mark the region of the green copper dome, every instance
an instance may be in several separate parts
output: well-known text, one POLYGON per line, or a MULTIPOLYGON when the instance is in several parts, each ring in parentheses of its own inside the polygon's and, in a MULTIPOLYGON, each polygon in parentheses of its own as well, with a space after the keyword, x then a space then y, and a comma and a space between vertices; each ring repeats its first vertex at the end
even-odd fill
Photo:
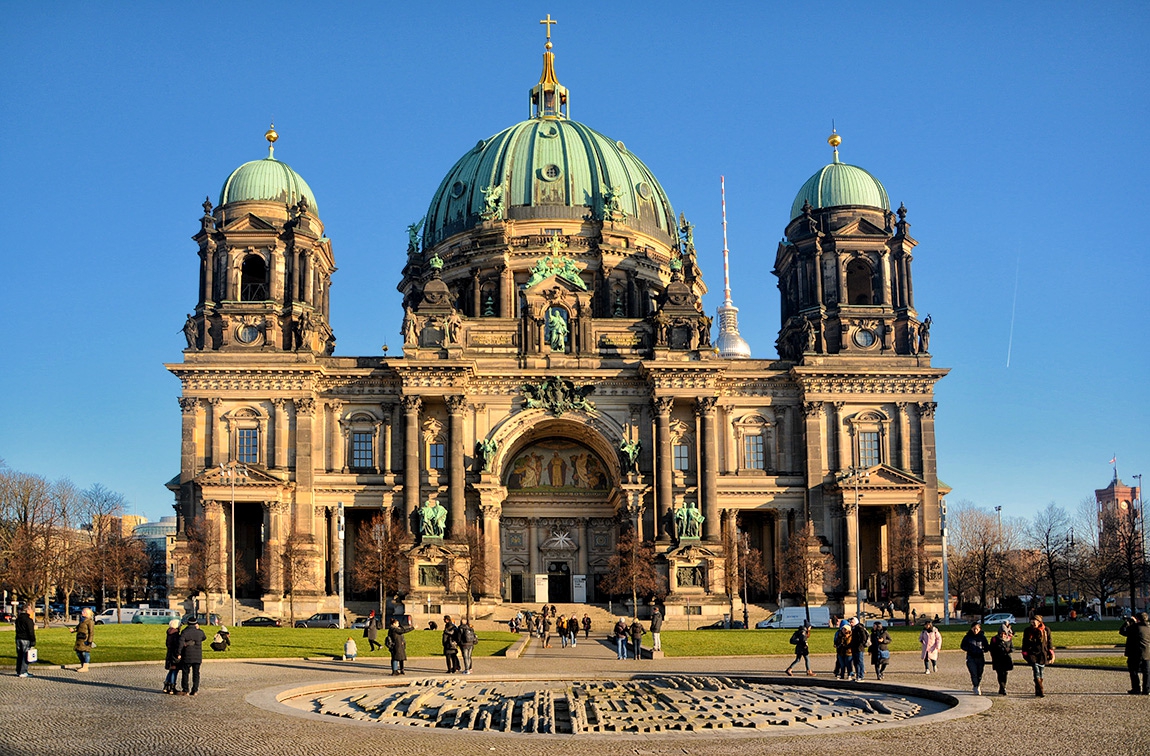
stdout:
POLYGON ((454 165, 442 181, 429 206, 424 233, 424 248, 429 248, 451 236, 476 226, 485 207, 484 190, 497 185, 502 188, 503 217, 514 219, 582 219, 586 217, 605 218, 659 238, 677 239, 675 214, 663 189, 645 164, 626 149, 622 142, 614 141, 583 124, 566 118, 541 116, 518 123, 477 144, 454 165))
POLYGON ((836 149, 834 162, 823 167, 804 183, 793 202, 790 217, 791 221, 801 216, 804 203, 809 203, 814 209, 844 206, 864 206, 877 208, 885 211, 890 209, 890 202, 885 188, 874 176, 860 167, 838 162, 836 149))
POLYGON ((309 208, 309 212, 318 217, 318 207, 311 189, 300 175, 288 165, 269 156, 268 158, 247 162, 240 166, 229 175, 220 192, 219 205, 243 201, 269 201, 294 205, 302 198, 306 198, 309 208))

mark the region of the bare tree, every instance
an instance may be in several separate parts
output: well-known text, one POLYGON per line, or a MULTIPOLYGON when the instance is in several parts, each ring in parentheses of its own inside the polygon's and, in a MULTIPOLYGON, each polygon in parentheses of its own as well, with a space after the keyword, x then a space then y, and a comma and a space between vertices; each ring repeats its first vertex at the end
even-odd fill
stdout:
POLYGON ((900 599, 899 604, 909 624, 910 602, 911 596, 916 593, 920 567, 925 562, 925 550, 917 537, 917 524, 909 514, 904 512, 897 515, 891 522, 889 536, 889 548, 890 556, 888 562, 891 592, 900 599))
POLYGON ((357 558, 351 569, 353 584, 357 590, 377 589, 378 593, 378 604, 381 618, 385 612, 385 596, 397 594, 407 586, 406 561, 402 555, 403 537, 402 520, 382 512, 359 526, 355 541, 357 558))
POLYGON ((306 590, 314 586, 310 567, 312 558, 308 548, 308 539, 293 529, 292 533, 279 545, 278 566, 281 571, 284 595, 288 598, 289 608, 289 624, 295 626, 294 599, 297 591, 306 590))
POLYGON ((793 595, 801 596, 806 612, 808 622, 810 620, 809 603, 811 586, 826 586, 837 582, 837 565, 831 553, 823 550, 824 545, 819 537, 815 535, 813 523, 808 521, 792 533, 782 554, 781 577, 782 590, 793 595))
POLYGON ((745 629, 750 627, 748 605, 750 592, 768 589, 771 577, 763 567, 762 551, 751 546, 749 534, 740 532, 737 542, 738 554, 738 560, 735 572, 736 584, 736 589, 741 586, 743 605, 743 620, 745 629))
POLYGON ((482 591, 484 585, 485 567, 482 538, 482 532, 477 522, 468 523, 466 530, 467 544, 467 553, 465 558, 455 558, 448 561, 448 571, 452 578, 452 583, 464 585, 466 615, 469 622, 472 618, 472 607, 475 594, 482 591))
POLYGON ((148 561, 143 544, 140 540, 132 537, 125 538, 121 533, 115 533, 106 544, 100 557, 104 561, 108 581, 115 590, 117 607, 122 607, 124 602, 124 591, 128 588, 134 586, 147 571, 148 561))
POLYGON ((996 579, 996 573, 999 568, 1002 545, 997 518, 987 510, 978 507, 967 500, 959 503, 948 513, 949 543, 951 562, 950 575, 957 587, 967 587, 974 592, 982 617, 987 613, 989 592, 996 579))
POLYGON ((226 560, 219 548, 219 535, 217 526, 205 517, 190 519, 185 528, 187 542, 184 557, 189 598, 194 599, 198 609, 198 596, 202 593, 205 598, 205 613, 211 615, 211 593, 223 593, 226 588, 226 560))
POLYGON ((1082 584, 1087 590, 1088 595, 1096 596, 1103 608, 1115 593, 1120 577, 1120 568, 1102 535, 1104 525, 1100 523, 1097 502, 1092 498, 1087 498, 1080 503, 1074 518, 1074 528, 1077 535, 1073 557, 1076 571, 1082 584))
POLYGON ((599 590, 610 595, 631 595, 633 616, 637 618, 639 596, 658 599, 666 595, 667 590, 665 581, 658 571, 656 565, 654 544, 639 540, 635 528, 627 527, 619 537, 615 554, 608 561, 607 574, 600 578, 598 586, 599 590))
MULTIPOLYGON (((88 553, 83 557, 87 568, 87 578, 94 590, 98 588, 100 597, 99 605, 101 610, 105 608, 108 579, 107 569, 108 565, 103 556, 110 540, 122 521, 121 517, 126 507, 126 499, 120 494, 110 490, 97 483, 81 492, 81 519, 84 523, 83 527, 89 538, 88 553)), ((118 622, 123 618, 117 616, 118 622)))
POLYGON ((1109 512, 1102 516, 1100 539, 1101 545, 1116 573, 1116 582, 1120 583, 1129 595, 1131 612, 1136 607, 1138 588, 1142 580, 1146 562, 1137 514, 1133 509, 1109 512))
POLYGON ((1069 535, 1070 519, 1063 508, 1051 502, 1034 516, 1028 531, 1029 546, 1036 552, 1041 562, 1044 576, 1048 581, 1053 596, 1055 621, 1060 619, 1058 589, 1060 576, 1067 570, 1069 546, 1069 535))

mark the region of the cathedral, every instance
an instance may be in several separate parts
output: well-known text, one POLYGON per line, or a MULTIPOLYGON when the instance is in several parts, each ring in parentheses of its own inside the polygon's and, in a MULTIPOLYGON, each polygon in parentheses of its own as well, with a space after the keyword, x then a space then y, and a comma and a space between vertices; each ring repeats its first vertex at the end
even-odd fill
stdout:
POLYGON ((715 324, 702 307, 705 285, 691 230, 649 168, 623 144, 568 116, 570 94, 557 78, 549 23, 540 79, 530 90, 530 117, 474 144, 446 172, 422 220, 409 226, 407 249, 396 249, 396 274, 402 298, 402 355, 340 356, 329 318, 335 258, 316 197, 302 177, 274 155, 275 129, 267 131, 268 156, 236 167, 199 220, 197 299, 185 322, 183 361, 165 366, 181 381, 180 473, 169 484, 177 514, 173 602, 193 592, 192 562, 215 561, 217 579, 205 589, 220 600, 230 593, 265 613, 307 612, 335 610, 342 579, 357 559, 357 534, 385 515, 405 582, 394 591, 412 604, 457 611, 466 602, 607 603, 600 582, 625 533, 653 547, 667 619, 722 614, 741 598, 731 579, 740 558, 758 560, 751 601, 767 605, 826 604, 837 614, 900 597, 921 614, 942 612, 940 511, 947 488, 936 477, 934 384, 948 372, 930 365, 930 317, 919 318, 911 274, 915 246, 904 206, 892 211, 885 188, 869 171, 838 161, 839 135, 830 136, 834 159, 799 186, 775 257, 781 307, 776 356, 754 356, 741 336, 728 282, 715 324), (811 575, 801 589, 783 577, 799 537, 827 568, 811 575))

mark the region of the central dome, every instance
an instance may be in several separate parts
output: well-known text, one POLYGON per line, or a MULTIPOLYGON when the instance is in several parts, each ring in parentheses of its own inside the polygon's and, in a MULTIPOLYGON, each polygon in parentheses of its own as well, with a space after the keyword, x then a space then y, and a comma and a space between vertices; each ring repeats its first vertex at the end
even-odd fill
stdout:
POLYGON ((675 216, 667 196, 650 170, 622 144, 574 120, 552 117, 538 117, 518 123, 481 142, 460 158, 442 181, 429 206, 424 233, 424 248, 435 246, 448 237, 476 226, 485 205, 484 191, 494 186, 502 187, 507 219, 581 219, 586 216, 603 217, 605 204, 613 203, 615 220, 638 231, 670 240, 677 236, 675 216))

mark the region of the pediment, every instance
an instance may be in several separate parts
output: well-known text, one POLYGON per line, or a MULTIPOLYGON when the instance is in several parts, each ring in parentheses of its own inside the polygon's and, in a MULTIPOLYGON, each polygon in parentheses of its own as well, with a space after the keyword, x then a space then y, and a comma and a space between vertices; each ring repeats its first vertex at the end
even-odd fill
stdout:
MULTIPOLYGON (((919 490, 927 485, 923 479, 885 464, 880 464, 865 471, 865 482, 860 482, 859 491, 902 490, 919 490)), ((845 479, 825 485, 828 489, 835 490, 853 488, 855 484, 850 480, 845 479)))
POLYGON ((447 560, 453 560, 457 555, 443 545, 444 544, 433 542, 425 542, 413 548, 408 554, 409 558, 417 559, 435 563, 447 560))
POLYGON ((717 552, 696 542, 687 541, 689 542, 682 542, 678 547, 667 552, 667 558, 679 561, 689 561, 696 562, 700 560, 716 558, 718 556, 717 552))
POLYGON ((246 213, 225 225, 223 229, 225 232, 250 230, 261 231, 277 231, 276 227, 267 221, 251 213, 246 213))
POLYGON ((860 217, 852 220, 841 227, 834 230, 834 236, 838 237, 851 236, 871 236, 886 237, 890 234, 884 229, 877 226, 866 218, 860 217))
POLYGON ((524 289, 525 293, 530 294, 539 294, 545 296, 547 292, 551 292, 557 288, 570 293, 586 292, 586 286, 581 288, 572 281, 558 274, 553 274, 543 278, 524 289))
MULTIPOLYGON (((235 485, 237 489, 257 487, 282 486, 286 483, 257 465, 244 465, 236 467, 240 471, 235 477, 235 485)), ((227 468, 222 469, 218 466, 206 469, 193 479, 202 488, 225 486, 230 488, 232 484, 231 476, 227 468)))

